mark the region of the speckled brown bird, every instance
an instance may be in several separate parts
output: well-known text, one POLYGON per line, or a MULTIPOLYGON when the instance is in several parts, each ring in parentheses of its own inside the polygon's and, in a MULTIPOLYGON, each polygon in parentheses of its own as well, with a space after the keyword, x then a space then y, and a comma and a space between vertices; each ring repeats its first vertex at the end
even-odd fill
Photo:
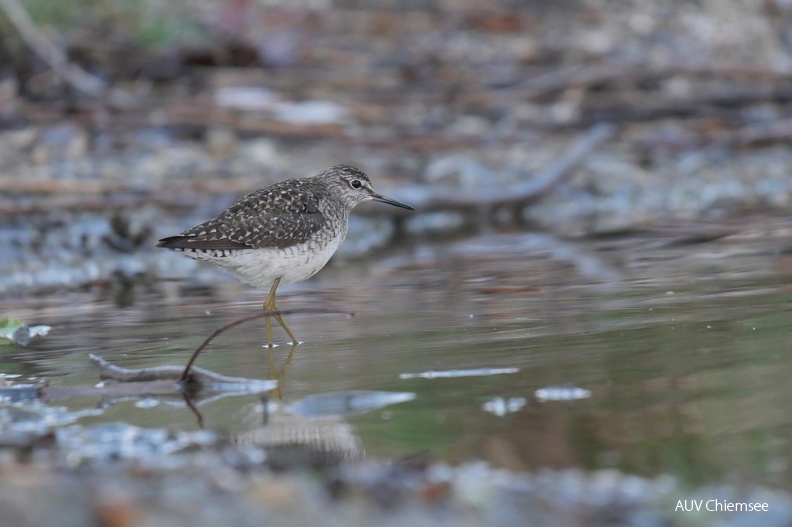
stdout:
MULTIPOLYGON (((322 269, 344 240, 347 233, 349 215, 352 209, 361 202, 373 200, 414 211, 411 206, 385 197, 375 192, 367 175, 359 169, 343 164, 326 169, 315 177, 287 180, 253 192, 245 196, 214 218, 176 235, 161 239, 157 246, 176 251, 190 258, 212 262, 230 271, 245 283, 258 287, 269 287, 270 291, 262 307, 267 311, 276 311, 276 291, 279 285, 292 283, 307 279, 322 269)), ((299 341, 279 313, 273 315, 296 345, 299 341)), ((265 319, 268 345, 272 347, 271 322, 269 315, 265 319)))

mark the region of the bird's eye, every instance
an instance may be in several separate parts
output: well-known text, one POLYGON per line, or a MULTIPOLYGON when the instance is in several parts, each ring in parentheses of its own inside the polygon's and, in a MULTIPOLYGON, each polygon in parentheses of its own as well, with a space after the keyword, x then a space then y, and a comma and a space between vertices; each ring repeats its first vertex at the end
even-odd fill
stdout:
POLYGON ((352 180, 350 184, 352 187, 353 188, 357 189, 361 188, 362 184, 360 180, 352 180))

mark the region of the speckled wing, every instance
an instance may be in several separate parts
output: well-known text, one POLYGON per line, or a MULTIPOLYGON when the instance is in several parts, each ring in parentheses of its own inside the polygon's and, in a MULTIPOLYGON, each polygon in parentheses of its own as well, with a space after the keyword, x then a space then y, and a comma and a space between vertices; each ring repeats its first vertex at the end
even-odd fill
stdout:
POLYGON ((325 218, 318 208, 319 200, 310 185, 299 179, 280 183, 254 192, 242 198, 215 218, 192 228, 179 235, 161 239, 157 247, 176 249, 225 250, 259 248, 269 248, 284 249, 304 242, 324 226, 325 218))

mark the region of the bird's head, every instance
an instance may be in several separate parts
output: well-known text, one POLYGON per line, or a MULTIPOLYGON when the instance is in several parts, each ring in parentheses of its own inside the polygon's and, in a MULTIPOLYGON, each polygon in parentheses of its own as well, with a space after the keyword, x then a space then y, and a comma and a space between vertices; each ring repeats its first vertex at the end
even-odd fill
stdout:
POLYGON ((357 168, 346 165, 337 165, 325 170, 317 176, 325 181, 330 191, 334 193, 344 204, 351 208, 362 202, 373 200, 410 210, 415 210, 410 205, 385 197, 375 192, 367 175, 357 168))

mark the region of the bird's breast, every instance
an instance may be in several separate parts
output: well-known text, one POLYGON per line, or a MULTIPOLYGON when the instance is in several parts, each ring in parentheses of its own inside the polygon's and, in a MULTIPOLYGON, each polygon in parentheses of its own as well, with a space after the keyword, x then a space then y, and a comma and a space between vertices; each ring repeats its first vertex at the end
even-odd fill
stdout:
POLYGON ((314 275, 325 266, 344 240, 347 230, 345 225, 341 230, 320 230, 303 243, 282 249, 268 248, 236 251, 233 256, 213 261, 232 272, 244 282, 257 287, 268 287, 279 277, 281 285, 302 281, 314 275))

